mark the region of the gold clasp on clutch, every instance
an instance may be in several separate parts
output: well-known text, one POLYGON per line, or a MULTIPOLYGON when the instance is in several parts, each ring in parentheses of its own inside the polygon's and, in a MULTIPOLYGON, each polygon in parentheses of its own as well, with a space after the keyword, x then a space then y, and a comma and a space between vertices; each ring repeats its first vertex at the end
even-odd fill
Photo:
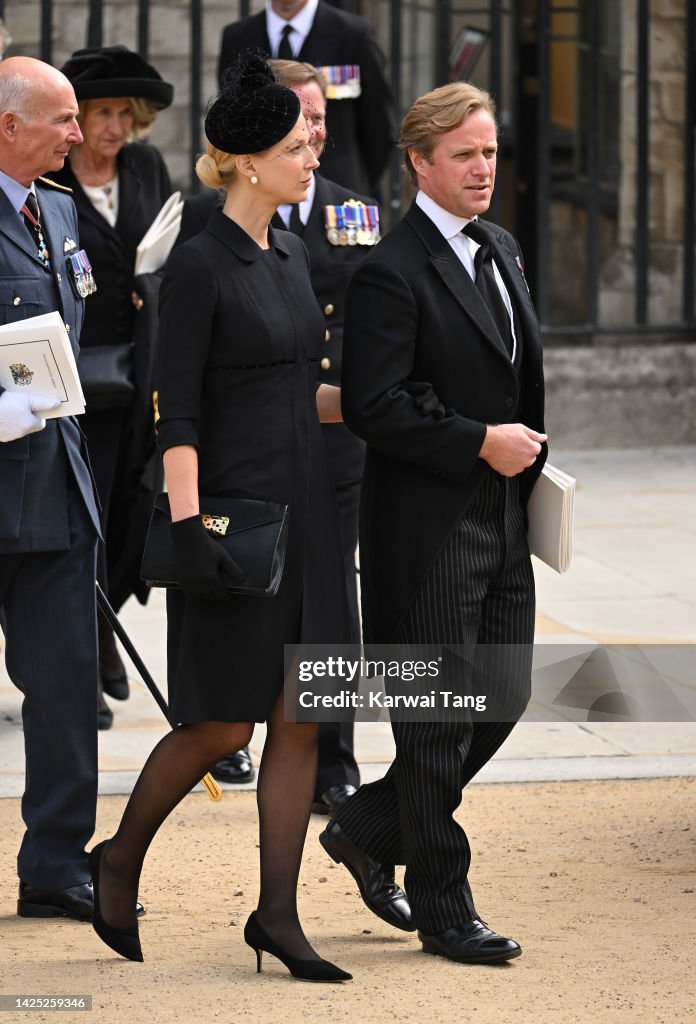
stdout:
POLYGON ((228 516, 215 516, 202 514, 201 517, 204 528, 210 532, 222 536, 226 535, 230 520, 228 516))

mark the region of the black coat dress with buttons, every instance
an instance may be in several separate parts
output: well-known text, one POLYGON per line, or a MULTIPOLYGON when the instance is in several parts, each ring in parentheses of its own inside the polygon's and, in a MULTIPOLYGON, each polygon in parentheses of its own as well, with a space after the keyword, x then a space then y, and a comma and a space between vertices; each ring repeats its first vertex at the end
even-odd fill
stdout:
POLYGON ((233 495, 278 501, 291 507, 288 552, 280 590, 274 598, 234 596, 223 602, 193 601, 177 590, 168 593, 168 673, 170 708, 176 721, 265 721, 283 686, 285 643, 335 643, 345 632, 345 590, 335 511, 316 406, 317 375, 324 334, 323 318, 311 289, 306 250, 297 236, 269 228, 269 249, 263 250, 237 225, 216 208, 203 232, 173 250, 161 289, 158 382, 160 418, 157 431, 162 452, 177 445, 193 445, 198 449, 200 495, 233 495))

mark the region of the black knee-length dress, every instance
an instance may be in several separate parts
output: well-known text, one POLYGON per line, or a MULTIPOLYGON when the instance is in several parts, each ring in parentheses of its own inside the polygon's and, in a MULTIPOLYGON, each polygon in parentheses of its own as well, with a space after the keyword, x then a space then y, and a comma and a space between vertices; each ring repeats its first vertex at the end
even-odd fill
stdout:
POLYGON ((226 601, 194 601, 180 591, 167 592, 169 704, 175 721, 265 721, 283 686, 284 643, 336 643, 346 636, 345 590, 334 500, 329 481, 315 401, 318 368, 324 336, 323 318, 311 289, 306 251, 298 236, 269 229, 269 249, 263 250, 233 221, 216 208, 205 230, 172 252, 161 289, 158 380, 160 417, 158 435, 161 452, 178 445, 194 445, 198 451, 200 496, 233 495, 288 503, 290 510, 288 553, 280 589, 273 599, 235 595, 226 601))

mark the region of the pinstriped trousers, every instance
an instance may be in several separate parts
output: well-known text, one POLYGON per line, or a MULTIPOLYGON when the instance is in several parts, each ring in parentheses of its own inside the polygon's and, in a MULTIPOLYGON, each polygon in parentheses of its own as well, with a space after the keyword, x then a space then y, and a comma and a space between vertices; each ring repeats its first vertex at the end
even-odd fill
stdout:
MULTIPOLYGON (((425 934, 434 934, 478 916, 467 877, 472 856, 466 834, 453 818, 464 788, 501 745, 514 727, 514 722, 392 722, 397 756, 383 779, 363 786, 339 811, 335 820, 356 845, 384 865, 406 864, 405 884, 415 925, 425 934)), ((533 576, 517 479, 505 479, 492 471, 486 474, 457 526, 447 540, 398 629, 396 643, 453 644, 475 653, 496 651, 505 660, 505 650, 480 645, 520 645, 525 657, 511 659, 505 680, 520 716, 529 698, 535 605, 533 576)))

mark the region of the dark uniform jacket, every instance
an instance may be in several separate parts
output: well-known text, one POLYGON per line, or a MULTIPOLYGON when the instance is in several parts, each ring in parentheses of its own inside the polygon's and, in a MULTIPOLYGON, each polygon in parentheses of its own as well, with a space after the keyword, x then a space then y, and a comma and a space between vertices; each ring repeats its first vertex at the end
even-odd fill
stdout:
MULTIPOLYGON (((519 245, 509 233, 494 224, 482 222, 489 234, 495 260, 514 304, 520 359, 513 365, 479 291, 444 236, 414 202, 408 213, 355 272, 348 290, 342 382, 342 404, 346 424, 368 442, 361 505, 360 543, 364 632, 368 642, 389 642, 440 550, 464 512, 487 465, 478 456, 488 423, 522 422, 542 432, 544 399, 541 340, 537 319, 525 283, 519 245)), ((547 456, 545 445, 534 465, 521 475, 520 494, 524 504, 547 456)))
MULTIPOLYGON (((366 192, 374 191, 391 155, 394 130, 391 91, 384 72, 384 57, 377 42, 373 28, 367 20, 319 1, 312 27, 296 59, 318 66, 360 65, 361 93, 357 98, 330 99, 327 105, 328 143, 322 158, 322 169, 334 180, 366 192)), ((222 36, 219 67, 220 76, 242 51, 259 49, 270 55, 270 46, 266 29, 266 15, 264 11, 224 27, 222 36)))
MULTIPOLYGON (((63 550, 70 546, 67 491, 69 477, 72 473, 97 532, 99 528, 99 518, 82 434, 75 417, 48 419, 45 429, 10 442, 0 444, 0 553, 63 550)), ((79 248, 76 211, 68 192, 40 180, 36 181, 39 206, 52 267, 46 268, 38 256, 35 244, 4 192, 0 189, 0 323, 5 324, 58 310, 64 321, 76 356, 85 303, 73 289, 66 267, 67 257, 79 248)))

